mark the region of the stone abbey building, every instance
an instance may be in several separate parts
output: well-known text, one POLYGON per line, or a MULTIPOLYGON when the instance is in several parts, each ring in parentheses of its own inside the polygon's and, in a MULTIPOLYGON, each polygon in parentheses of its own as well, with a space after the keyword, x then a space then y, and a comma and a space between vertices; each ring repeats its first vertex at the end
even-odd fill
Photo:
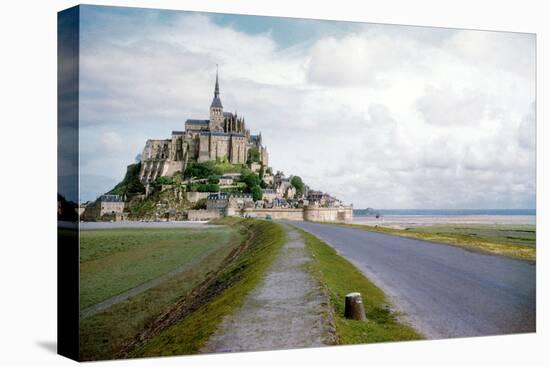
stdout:
POLYGON ((210 106, 208 120, 188 119, 185 123, 185 131, 173 131, 170 139, 151 139, 147 140, 141 156, 140 180, 145 184, 150 182, 160 176, 172 176, 178 171, 183 172, 188 162, 196 161, 201 162, 219 159, 224 159, 234 164, 246 164, 249 149, 253 147, 258 149, 261 162, 264 166, 268 167, 268 156, 267 149, 262 144, 261 133, 257 135, 251 135, 245 124, 244 118, 234 113, 224 112, 220 94, 217 71, 214 93, 214 97, 210 106))

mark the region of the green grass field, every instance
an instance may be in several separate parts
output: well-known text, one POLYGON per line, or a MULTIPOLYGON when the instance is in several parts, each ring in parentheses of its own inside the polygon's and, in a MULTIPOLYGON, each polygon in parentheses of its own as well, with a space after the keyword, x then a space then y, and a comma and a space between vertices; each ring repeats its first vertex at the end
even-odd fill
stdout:
POLYGON ((387 227, 352 224, 340 224, 345 226, 401 236, 419 239, 461 247, 468 250, 536 262, 536 225, 502 225, 470 224, 450 224, 412 227, 405 229, 399 229, 387 227))
POLYGON ((469 239, 479 240, 498 243, 517 245, 536 246, 536 225, 497 225, 475 224, 459 224, 453 225, 447 224, 445 225, 438 225, 411 227, 408 231, 420 233, 444 235, 452 235, 469 239))
POLYGON ((310 265, 311 272, 324 284, 329 295, 334 314, 338 344, 353 344, 423 339, 423 337, 412 328, 399 320, 397 314, 391 310, 389 301, 381 290, 366 278, 357 268, 344 258, 338 255, 334 249, 316 237, 304 231, 300 230, 305 239, 307 248, 311 252, 313 259, 310 265), (349 320, 344 317, 344 305, 345 295, 351 292, 361 292, 368 321, 361 321, 349 320))
POLYGON ((232 236, 232 232, 227 229, 210 229, 206 230, 180 229, 129 229, 89 230, 81 232, 80 259, 80 308, 82 309, 133 288, 143 283, 160 276, 184 264, 191 266, 199 262, 211 252, 226 245, 232 236))
POLYGON ((199 352, 201 348, 215 331, 218 325, 226 315, 230 314, 241 306, 246 295, 257 286, 266 270, 276 257, 285 240, 285 231, 281 226, 272 222, 251 219, 245 220, 234 218, 224 218, 217 223, 246 228, 251 235, 248 248, 239 258, 219 274, 214 283, 222 286, 222 290, 215 293, 212 299, 206 304, 179 322, 168 328, 142 346, 131 353, 130 357, 141 357, 164 356, 183 354, 194 354, 199 352))
POLYGON ((184 264, 188 264, 189 268, 158 285, 122 302, 118 303, 95 315, 81 320, 80 325, 80 355, 83 360, 93 360, 114 358, 115 354, 153 319, 197 285, 211 272, 217 270, 227 255, 244 240, 245 234, 236 228, 226 228, 199 230, 181 229, 125 229, 86 231, 81 232, 82 245, 81 258, 86 260, 82 264, 92 263, 94 266, 86 266, 87 272, 81 275, 81 280, 86 286, 87 304, 95 300, 100 300, 137 285, 142 281, 151 279, 184 264), (116 261, 123 262, 118 267, 116 261), (104 279, 108 284, 100 284, 104 279), (94 285, 98 287, 94 294, 94 285))

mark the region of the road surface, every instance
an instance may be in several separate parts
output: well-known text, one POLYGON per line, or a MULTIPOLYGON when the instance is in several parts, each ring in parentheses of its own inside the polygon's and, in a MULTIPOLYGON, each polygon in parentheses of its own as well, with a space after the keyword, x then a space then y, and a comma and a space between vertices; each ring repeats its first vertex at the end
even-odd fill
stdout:
POLYGON ((311 233, 332 246, 342 255, 351 261, 374 282, 385 291, 396 308, 404 314, 404 318, 428 338, 446 338, 530 332, 535 332, 536 296, 535 265, 528 262, 471 252, 452 246, 335 225, 306 222, 287 222, 311 233))

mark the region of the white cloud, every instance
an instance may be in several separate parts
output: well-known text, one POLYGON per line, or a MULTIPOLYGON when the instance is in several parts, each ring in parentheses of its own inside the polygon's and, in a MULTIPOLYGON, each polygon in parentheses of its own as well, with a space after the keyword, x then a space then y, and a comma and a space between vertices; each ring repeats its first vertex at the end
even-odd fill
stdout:
POLYGON ((536 110, 534 102, 532 108, 522 119, 519 125, 517 134, 520 146, 523 148, 533 152, 536 144, 536 119, 535 112, 536 110))
POLYGON ((485 115, 487 104, 487 97, 475 90, 467 90, 457 91, 453 90, 451 86, 445 86, 437 87, 427 86, 425 94, 417 99, 417 108, 423 116, 424 121, 430 124, 436 124, 451 125, 478 124, 485 115))
POLYGON ((244 115, 248 126, 253 132, 262 131, 274 169, 300 175, 312 186, 333 193, 358 207, 529 207, 534 205, 534 141, 535 127, 534 36, 521 34, 428 29, 396 26, 361 27, 337 37, 332 35, 282 50, 268 32, 251 35, 230 27, 217 25, 204 15, 185 15, 168 22, 160 22, 154 17, 138 23, 130 19, 107 20, 110 27, 89 30, 82 35, 81 76, 81 116, 86 128, 80 129, 84 144, 81 168, 91 177, 109 174, 111 178, 122 178, 126 167, 141 150, 146 139, 168 137, 171 130, 183 129, 185 118, 206 118, 212 93, 215 64, 220 64, 221 97, 225 108, 244 115), (95 140, 119 150, 98 149, 95 140))

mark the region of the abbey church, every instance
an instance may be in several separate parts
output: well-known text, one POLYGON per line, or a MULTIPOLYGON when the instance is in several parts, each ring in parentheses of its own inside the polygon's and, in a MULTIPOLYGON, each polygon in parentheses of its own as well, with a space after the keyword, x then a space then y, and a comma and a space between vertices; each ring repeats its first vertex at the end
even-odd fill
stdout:
POLYGON ((213 99, 210 106, 208 120, 191 119, 185 120, 185 131, 173 131, 170 139, 151 139, 147 140, 141 156, 141 164, 140 179, 145 185, 160 176, 172 176, 178 171, 183 172, 188 162, 196 161, 201 162, 219 159, 228 161, 234 164, 245 164, 248 157, 248 150, 254 147, 258 149, 261 163, 266 167, 268 166, 268 156, 267 149, 262 144, 261 133, 257 135, 251 135, 245 124, 244 118, 234 113, 224 112, 220 95, 217 71, 213 99))

